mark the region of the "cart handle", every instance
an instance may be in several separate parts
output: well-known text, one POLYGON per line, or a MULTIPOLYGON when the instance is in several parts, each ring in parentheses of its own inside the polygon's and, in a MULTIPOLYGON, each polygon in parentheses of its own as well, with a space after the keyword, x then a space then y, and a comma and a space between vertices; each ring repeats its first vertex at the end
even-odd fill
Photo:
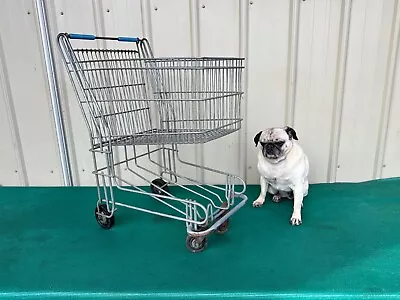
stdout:
POLYGON ((85 34, 69 33, 71 34, 67 34, 68 38, 72 39, 91 40, 101 39, 106 40, 116 40, 122 42, 138 42, 139 40, 139 38, 135 37, 102 37, 93 35, 85 34))

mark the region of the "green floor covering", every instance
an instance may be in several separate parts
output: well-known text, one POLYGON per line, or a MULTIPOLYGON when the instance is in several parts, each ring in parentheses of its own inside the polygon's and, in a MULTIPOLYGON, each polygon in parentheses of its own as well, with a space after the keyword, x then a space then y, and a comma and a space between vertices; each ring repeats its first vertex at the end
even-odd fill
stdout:
MULTIPOLYGON (((167 299, 178 298, 182 299, 261 298, 283 299, 298 298, 327 299, 384 298, 400 298, 400 179, 353 184, 329 184, 311 185, 309 196, 306 200, 303 213, 303 225, 294 228, 288 224, 292 206, 289 201, 274 205, 269 199, 262 208, 256 209, 251 206, 259 191, 259 186, 248 186, 249 203, 232 218, 228 234, 223 236, 211 235, 206 252, 190 254, 185 247, 186 228, 183 223, 121 208, 116 215, 116 226, 110 231, 102 230, 94 220, 95 192, 94 188, 0 188, 0 199, 2 210, 0 224, 0 298, 21 297, 43 299, 64 297, 76 300, 79 296, 92 299, 162 298, 167 299)), ((129 202, 129 195, 120 192, 118 200, 129 202)))

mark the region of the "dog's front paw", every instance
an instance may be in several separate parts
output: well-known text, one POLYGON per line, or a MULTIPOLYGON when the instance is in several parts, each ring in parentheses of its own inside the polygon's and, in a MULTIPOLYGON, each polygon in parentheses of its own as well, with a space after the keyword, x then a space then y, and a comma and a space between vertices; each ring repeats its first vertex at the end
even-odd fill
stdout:
POLYGON ((297 225, 296 226, 303 224, 302 223, 301 215, 299 214, 293 214, 290 220, 290 222, 293 226, 297 225))
POLYGON ((253 207, 261 207, 264 203, 265 199, 259 198, 253 202, 253 207))

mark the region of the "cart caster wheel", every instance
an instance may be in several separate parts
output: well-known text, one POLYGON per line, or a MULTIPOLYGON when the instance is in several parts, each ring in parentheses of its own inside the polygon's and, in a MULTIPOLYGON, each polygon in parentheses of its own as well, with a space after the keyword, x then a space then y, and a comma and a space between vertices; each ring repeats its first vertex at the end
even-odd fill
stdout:
POLYGON ((221 225, 217 227, 216 232, 216 233, 221 234, 223 234, 227 232, 228 231, 229 223, 229 219, 226 220, 226 221, 221 224, 221 225))
POLYGON ((153 185, 150 185, 151 190, 153 194, 162 195, 166 195, 166 192, 168 192, 168 186, 166 182, 162 179, 160 178, 158 178, 152 181, 152 183, 153 185), (156 186, 160 188, 161 188, 161 190, 155 187, 156 186), (155 186, 153 186, 154 184, 155 186))
POLYGON ((114 215, 109 218, 106 217, 98 214, 99 213, 110 216, 110 213, 107 209, 107 205, 105 204, 101 204, 98 208, 96 205, 95 213, 95 217, 97 222, 101 227, 105 229, 109 229, 112 228, 115 222, 114 215))
POLYGON ((197 237, 187 236, 186 241, 186 245, 189 250, 194 253, 200 252, 204 250, 206 248, 207 244, 207 238, 205 237, 197 237))

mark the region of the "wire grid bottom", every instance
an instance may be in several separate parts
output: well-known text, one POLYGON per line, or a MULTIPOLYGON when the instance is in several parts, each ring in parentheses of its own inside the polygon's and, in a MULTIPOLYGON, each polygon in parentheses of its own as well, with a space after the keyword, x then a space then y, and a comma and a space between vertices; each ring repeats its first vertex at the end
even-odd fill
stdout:
MULTIPOLYGON (((199 144, 208 142, 222 137, 230 134, 234 132, 239 130, 241 128, 232 128, 228 129, 223 129, 203 131, 177 130, 173 131, 169 130, 162 130, 156 129, 139 134, 133 135, 127 136, 129 135, 124 136, 112 137, 111 142, 111 146, 143 145, 150 145, 173 144, 199 144)), ((104 143, 108 144, 108 140, 103 140, 103 144, 104 143)), ((98 143, 95 148, 99 146, 98 143)))

